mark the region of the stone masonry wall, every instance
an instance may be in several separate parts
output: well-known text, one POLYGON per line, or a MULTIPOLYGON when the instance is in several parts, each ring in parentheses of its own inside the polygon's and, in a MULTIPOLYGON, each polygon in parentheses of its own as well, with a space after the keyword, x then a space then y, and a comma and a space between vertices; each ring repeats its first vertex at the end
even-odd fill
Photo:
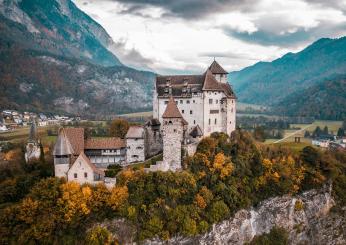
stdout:
POLYGON ((163 161, 164 163, 168 163, 170 167, 170 170, 174 171, 181 168, 181 152, 183 136, 183 126, 181 122, 181 119, 175 119, 177 118, 173 119, 164 119, 162 129, 163 127, 163 161), (171 122, 172 124, 169 123, 171 122))

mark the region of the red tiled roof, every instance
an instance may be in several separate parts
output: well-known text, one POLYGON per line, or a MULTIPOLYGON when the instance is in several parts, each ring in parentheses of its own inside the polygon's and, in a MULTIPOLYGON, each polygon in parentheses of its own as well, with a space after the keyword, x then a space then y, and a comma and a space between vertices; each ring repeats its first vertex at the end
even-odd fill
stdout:
POLYGON ((85 140, 85 149, 117 149, 126 147, 126 143, 124 139, 112 137, 108 137, 110 138, 93 138, 85 140))
POLYGON ((214 74, 228 74, 228 72, 223 69, 220 64, 219 64, 214 60, 212 64, 209 66, 209 70, 214 74))
POLYGON ((171 96, 169 100, 165 111, 162 116, 162 118, 181 118, 184 125, 186 125, 188 124, 186 120, 184 119, 179 110, 175 101, 172 96, 171 96))
POLYGON ((84 149, 84 129, 82 128, 65 128, 63 129, 65 133, 65 134, 69 141, 73 149, 74 153, 74 155, 79 155, 84 149))
POLYGON ((166 108, 164 114, 163 112, 162 118, 183 118, 172 96, 171 96, 169 100, 166 108))
POLYGON ((84 161, 91 167, 93 171, 101 175, 105 175, 104 171, 101 170, 97 168, 96 167, 93 163, 91 163, 90 159, 86 156, 84 152, 81 152, 80 155, 81 159, 82 157, 84 161))
POLYGON ((126 135, 126 138, 144 138, 144 128, 141 126, 131 126, 128 131, 126 135))

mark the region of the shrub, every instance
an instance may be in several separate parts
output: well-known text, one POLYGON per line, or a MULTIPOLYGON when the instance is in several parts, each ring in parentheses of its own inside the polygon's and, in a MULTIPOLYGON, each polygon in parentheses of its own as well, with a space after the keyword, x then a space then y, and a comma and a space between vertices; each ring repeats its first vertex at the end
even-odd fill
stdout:
POLYGON ((295 203, 294 210, 298 212, 304 209, 304 205, 302 201, 301 200, 297 200, 295 203))
POLYGON ((278 227, 273 227, 270 232, 257 236, 255 236, 251 242, 250 241, 249 245, 284 245, 288 244, 288 233, 285 229, 278 227))

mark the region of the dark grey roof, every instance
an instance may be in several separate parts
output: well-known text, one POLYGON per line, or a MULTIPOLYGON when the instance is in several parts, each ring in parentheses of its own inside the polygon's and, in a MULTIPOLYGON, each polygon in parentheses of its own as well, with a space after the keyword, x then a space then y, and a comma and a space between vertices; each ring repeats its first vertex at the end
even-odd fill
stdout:
MULTIPOLYGON (((156 89, 158 96, 163 97, 168 97, 172 95, 174 97, 192 97, 193 94, 202 92, 203 90, 216 91, 223 91, 227 97, 236 97, 231 87, 228 83, 222 83, 216 80, 212 72, 209 67, 203 75, 182 75, 160 76, 156 76, 156 89)), ((215 67, 214 62, 210 67, 215 67)))
POLYGON ((200 129, 199 125, 195 125, 197 126, 193 127, 190 133, 190 136, 194 137, 198 137, 203 136, 202 130, 200 129))
POLYGON ((224 70, 224 69, 219 63, 214 60, 212 64, 210 65, 209 70, 214 74, 228 74, 228 72, 224 70))

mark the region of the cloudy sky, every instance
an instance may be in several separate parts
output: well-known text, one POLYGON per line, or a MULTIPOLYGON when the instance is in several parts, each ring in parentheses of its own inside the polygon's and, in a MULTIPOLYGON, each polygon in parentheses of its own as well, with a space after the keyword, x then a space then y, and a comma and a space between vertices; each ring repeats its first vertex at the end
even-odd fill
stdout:
POLYGON ((73 0, 77 6, 102 25, 114 40, 114 50, 123 63, 136 68, 150 70, 163 74, 192 72, 197 73, 203 72, 212 61, 214 56, 228 71, 239 70, 260 61, 271 61, 288 52, 297 52, 314 41, 322 37, 329 37, 334 38, 346 35, 346 0, 165 0, 73 0))

